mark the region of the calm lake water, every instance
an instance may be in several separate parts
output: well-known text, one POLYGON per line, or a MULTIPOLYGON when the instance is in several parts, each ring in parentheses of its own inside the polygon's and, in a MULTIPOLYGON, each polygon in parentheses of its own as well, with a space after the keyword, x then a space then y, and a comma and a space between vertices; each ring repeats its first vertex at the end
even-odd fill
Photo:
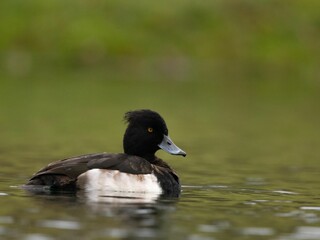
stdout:
POLYGON ((229 86, 224 88, 211 83, 117 82, 106 83, 97 81, 39 82, 26 83, 5 83, 0 90, 1 123, 0 156, 0 239, 50 240, 55 239, 165 239, 216 240, 239 239, 308 240, 320 239, 320 126, 319 95, 312 89, 297 86, 288 90, 287 86, 272 85, 261 88, 257 85, 253 88, 249 86, 229 86), (65 157, 96 152, 118 152, 122 150, 121 141, 125 126, 122 121, 123 112, 137 108, 149 108, 159 111, 167 121, 171 137, 188 154, 186 158, 171 156, 159 150, 158 155, 174 167, 179 174, 183 185, 181 196, 177 199, 165 199, 147 195, 118 196, 113 193, 107 196, 92 195, 83 192, 54 194, 29 192, 20 188, 32 174, 48 163, 65 157))

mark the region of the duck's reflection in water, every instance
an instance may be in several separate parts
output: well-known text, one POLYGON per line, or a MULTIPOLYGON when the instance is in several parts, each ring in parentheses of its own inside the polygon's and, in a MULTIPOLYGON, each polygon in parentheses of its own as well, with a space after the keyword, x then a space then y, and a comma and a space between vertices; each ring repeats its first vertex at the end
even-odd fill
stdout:
POLYGON ((109 229, 105 232, 107 236, 120 235, 124 238, 134 239, 149 238, 166 238, 166 234, 168 234, 167 228, 170 227, 167 220, 169 213, 175 211, 175 204, 178 198, 169 198, 156 193, 104 192, 78 192, 78 199, 85 199, 91 211, 97 214, 117 218, 117 221, 121 219, 121 222, 125 224, 125 227, 120 229, 109 229))
POLYGON ((87 202, 92 203, 112 203, 116 204, 129 203, 155 203, 161 196, 162 195, 158 193, 148 192, 126 192, 104 191, 78 191, 76 196, 80 199, 83 199, 87 202))
POLYGON ((73 215, 72 217, 81 223, 82 230, 90 231, 90 226, 94 226, 94 233, 90 232, 97 238, 105 238, 109 237, 113 238, 130 239, 153 238, 165 239, 169 233, 170 225, 170 213, 175 211, 175 205, 179 198, 174 198, 160 195, 156 193, 113 192, 85 191, 79 191, 75 193, 64 193, 38 192, 31 192, 37 201, 41 201, 44 206, 50 206, 58 211, 64 211, 65 215, 67 212, 67 219, 69 218, 68 214, 73 215), (64 208, 69 205, 70 210, 64 208))

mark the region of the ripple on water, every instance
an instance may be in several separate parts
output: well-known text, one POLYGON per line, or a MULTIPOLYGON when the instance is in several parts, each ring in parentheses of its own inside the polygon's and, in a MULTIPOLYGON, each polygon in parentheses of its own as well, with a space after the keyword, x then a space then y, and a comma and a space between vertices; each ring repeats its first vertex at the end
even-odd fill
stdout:
POLYGON ((42 227, 52 228, 63 229, 77 230, 81 228, 81 224, 75 221, 57 220, 43 220, 38 224, 42 227))
POLYGON ((299 208, 302 210, 311 210, 320 211, 320 207, 316 206, 303 206, 299 208))
POLYGON ((6 234, 7 230, 5 227, 1 226, 0 227, 0 235, 2 235, 6 234))
POLYGON ((189 236, 188 235, 187 240, 214 240, 216 239, 212 237, 197 235, 198 234, 193 234, 189 236))
POLYGON ((199 231, 208 233, 209 232, 217 232, 222 231, 231 227, 231 224, 227 221, 219 221, 211 225, 207 224, 205 224, 199 225, 199 231))
POLYGON ((292 211, 283 213, 276 213, 275 215, 279 217, 285 217, 292 218, 294 217, 302 219, 304 222, 309 223, 315 223, 320 221, 320 220, 319 216, 315 213, 306 212, 301 210, 296 210, 292 211))
POLYGON ((269 236, 274 234, 275 232, 272 228, 260 227, 249 227, 241 229, 241 233, 244 235, 248 235, 261 236, 269 236))
POLYGON ((10 216, 0 216, 0 224, 10 224, 14 222, 13 218, 10 216))
POLYGON ((278 238, 278 240, 316 240, 320 239, 320 227, 301 226, 296 228, 294 233, 278 238))
POLYGON ((222 185, 182 185, 182 187, 181 185, 182 189, 215 189, 228 188, 228 186, 222 185))
POLYGON ((128 236, 128 234, 127 230, 123 229, 115 228, 111 229, 108 229, 103 232, 103 236, 107 237, 118 238, 124 238, 128 236))
POLYGON ((52 240, 55 239, 48 236, 41 234, 28 234, 27 236, 22 239, 25 240, 52 240))
POLYGON ((290 191, 279 190, 275 190, 275 191, 272 192, 275 193, 284 194, 291 195, 297 195, 298 193, 290 191))

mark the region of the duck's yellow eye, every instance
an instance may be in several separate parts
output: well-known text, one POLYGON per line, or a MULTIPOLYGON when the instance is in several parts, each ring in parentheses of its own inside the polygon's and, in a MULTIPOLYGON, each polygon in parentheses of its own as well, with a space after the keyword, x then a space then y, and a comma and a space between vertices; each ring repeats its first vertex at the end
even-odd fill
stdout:
POLYGON ((153 128, 150 127, 147 129, 149 133, 152 133, 153 132, 153 128))

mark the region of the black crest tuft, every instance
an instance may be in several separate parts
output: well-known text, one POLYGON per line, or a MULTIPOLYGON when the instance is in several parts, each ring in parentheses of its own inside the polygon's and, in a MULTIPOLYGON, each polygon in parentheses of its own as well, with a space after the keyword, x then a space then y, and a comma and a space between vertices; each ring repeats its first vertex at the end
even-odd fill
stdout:
POLYGON ((165 134, 168 134, 168 132, 166 124, 164 120, 158 113, 151 110, 145 109, 140 109, 142 110, 129 111, 125 114, 124 119, 129 125, 133 126, 138 125, 142 125, 146 126, 150 124, 152 124, 150 126, 156 125, 157 126, 161 129, 162 129, 165 134))

